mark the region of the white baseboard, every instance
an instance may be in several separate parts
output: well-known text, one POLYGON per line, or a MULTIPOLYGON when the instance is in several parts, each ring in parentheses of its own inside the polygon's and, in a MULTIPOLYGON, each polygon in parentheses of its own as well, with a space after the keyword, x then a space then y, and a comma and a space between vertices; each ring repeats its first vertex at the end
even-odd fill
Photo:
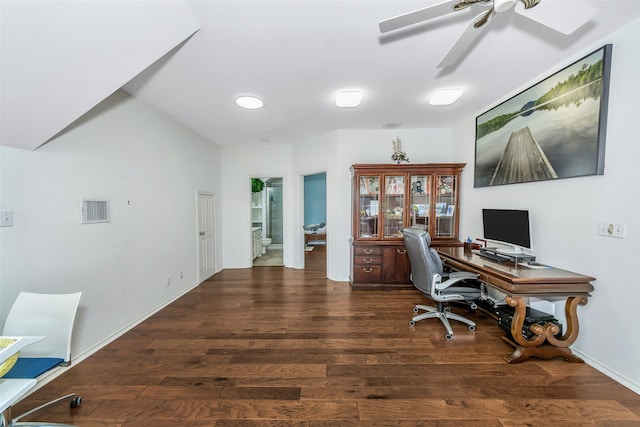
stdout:
POLYGON ((616 371, 611 369, 577 350, 572 348, 572 352, 584 360, 587 364, 605 375, 629 389, 640 396, 640 384, 636 383, 633 381, 625 377, 616 371))

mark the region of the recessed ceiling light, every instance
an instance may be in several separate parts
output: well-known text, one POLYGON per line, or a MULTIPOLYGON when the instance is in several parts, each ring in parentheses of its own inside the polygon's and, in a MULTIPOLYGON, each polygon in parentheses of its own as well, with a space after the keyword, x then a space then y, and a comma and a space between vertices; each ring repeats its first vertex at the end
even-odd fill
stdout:
POLYGON ((342 91, 337 94, 336 100, 336 106, 343 108, 351 108, 358 107, 360 104, 363 96, 360 91, 342 91))
POLYGON ((431 97, 429 101, 431 105, 449 105, 455 102, 463 93, 463 89, 440 89, 431 97))
POLYGON ((235 101, 237 105, 243 108, 248 109, 259 109, 264 106, 264 102, 259 98, 255 96, 244 95, 237 97, 235 101))

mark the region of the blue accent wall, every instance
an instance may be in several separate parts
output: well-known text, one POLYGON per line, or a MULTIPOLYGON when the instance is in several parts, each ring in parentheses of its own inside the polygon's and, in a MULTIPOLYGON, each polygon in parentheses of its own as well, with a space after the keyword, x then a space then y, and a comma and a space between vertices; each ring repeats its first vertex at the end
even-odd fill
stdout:
POLYGON ((304 177, 304 225, 323 223, 326 223, 326 173, 321 173, 304 177))

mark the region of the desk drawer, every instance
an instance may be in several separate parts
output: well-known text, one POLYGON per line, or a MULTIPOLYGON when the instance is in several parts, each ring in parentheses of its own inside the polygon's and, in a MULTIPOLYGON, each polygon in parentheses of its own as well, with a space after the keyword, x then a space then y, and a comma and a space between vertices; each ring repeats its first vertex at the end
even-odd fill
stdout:
POLYGON ((354 265, 357 266, 380 266, 381 264, 381 256, 356 256, 354 259, 354 265))
POLYGON ((354 266, 353 273, 353 283, 379 283, 381 279, 381 266, 354 266))

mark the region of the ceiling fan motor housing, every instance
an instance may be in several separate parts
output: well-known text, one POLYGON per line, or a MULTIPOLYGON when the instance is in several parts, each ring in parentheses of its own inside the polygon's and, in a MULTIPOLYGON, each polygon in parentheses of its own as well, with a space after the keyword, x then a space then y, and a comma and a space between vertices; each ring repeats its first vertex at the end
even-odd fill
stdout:
POLYGON ((508 10, 512 8, 518 0, 494 0, 494 8, 495 12, 500 13, 508 10))

